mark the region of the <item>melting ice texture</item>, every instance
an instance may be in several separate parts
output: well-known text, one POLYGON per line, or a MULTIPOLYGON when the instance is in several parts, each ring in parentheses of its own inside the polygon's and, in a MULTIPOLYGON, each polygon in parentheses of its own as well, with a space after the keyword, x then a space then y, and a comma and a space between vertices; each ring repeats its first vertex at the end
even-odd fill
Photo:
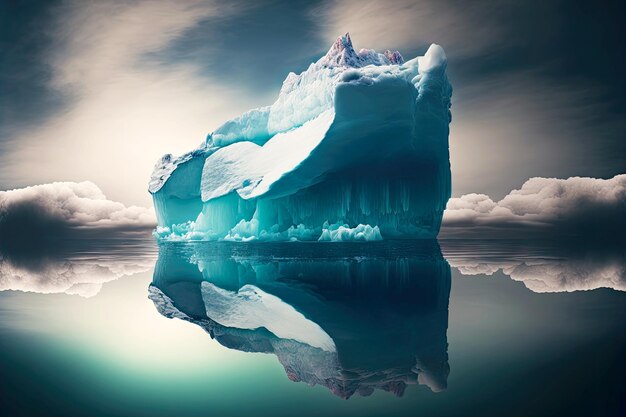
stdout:
POLYGON ((432 44, 425 55, 405 62, 399 52, 378 53, 372 50, 355 51, 347 34, 338 38, 326 55, 300 74, 290 73, 285 80, 277 100, 270 106, 249 111, 217 128, 197 149, 177 158, 166 154, 156 165, 148 188, 153 197, 158 219, 157 237, 166 240, 377 240, 393 237, 432 238, 438 234, 443 211, 450 196, 449 132, 451 88, 446 75, 447 61, 442 47, 432 44))

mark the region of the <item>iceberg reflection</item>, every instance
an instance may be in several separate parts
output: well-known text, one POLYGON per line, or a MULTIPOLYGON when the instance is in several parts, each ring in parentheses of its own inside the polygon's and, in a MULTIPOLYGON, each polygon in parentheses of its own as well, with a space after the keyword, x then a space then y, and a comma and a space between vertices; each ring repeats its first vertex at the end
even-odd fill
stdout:
POLYGON ((355 394, 366 396, 380 389, 402 395, 408 384, 422 384, 434 391, 445 390, 449 371, 447 351, 448 308, 450 289, 450 269, 436 242, 385 242, 365 244, 308 244, 304 243, 248 244, 211 243, 182 244, 162 243, 149 295, 159 313, 167 317, 186 320, 202 327, 221 344, 231 349, 275 354, 291 380, 326 386, 337 396, 348 398, 355 394))

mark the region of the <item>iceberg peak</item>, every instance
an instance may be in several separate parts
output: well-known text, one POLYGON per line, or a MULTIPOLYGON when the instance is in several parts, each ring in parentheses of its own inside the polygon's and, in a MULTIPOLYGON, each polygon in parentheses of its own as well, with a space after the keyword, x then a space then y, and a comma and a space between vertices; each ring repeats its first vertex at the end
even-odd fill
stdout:
POLYGON ((325 55, 317 62, 317 66, 325 68, 345 67, 350 68, 359 68, 371 65, 401 65, 405 62, 403 56, 397 51, 387 50, 382 54, 377 52, 372 49, 360 49, 358 53, 354 49, 350 35, 347 33, 338 37, 325 55))
POLYGON ((354 50, 349 33, 343 35, 338 37, 326 54, 319 62, 322 66, 327 67, 341 66, 346 67, 359 67, 362 65, 360 58, 354 50))

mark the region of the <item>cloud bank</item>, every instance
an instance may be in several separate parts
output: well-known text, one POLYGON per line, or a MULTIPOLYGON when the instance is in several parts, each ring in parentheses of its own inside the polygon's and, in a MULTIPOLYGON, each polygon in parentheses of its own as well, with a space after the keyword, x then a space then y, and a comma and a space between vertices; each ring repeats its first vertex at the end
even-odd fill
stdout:
POLYGON ((128 207, 121 203, 109 200, 97 186, 90 182, 75 183, 71 182, 59 182, 0 192, 0 247, 23 245, 27 246, 31 242, 47 238, 73 237, 81 232, 88 232, 96 236, 107 234, 114 235, 121 232, 147 232, 156 226, 156 219, 153 209, 135 206, 128 207))
POLYGON ((449 200, 444 216, 440 237, 505 238, 530 237, 540 235, 544 237, 577 237, 599 241, 623 241, 626 234, 626 173, 609 179, 574 177, 566 179, 544 178, 532 178, 525 182, 520 190, 513 190, 500 201, 494 202, 489 196, 482 194, 469 194, 449 200))
MULTIPOLYGON (((566 179, 544 178, 532 178, 524 183, 520 189, 512 191, 497 203, 485 194, 470 194, 450 199, 444 214, 440 238, 564 238, 575 237, 597 242, 623 241, 626 234, 626 173, 610 179, 574 177, 566 179)), ((108 234, 112 237, 119 233, 140 232, 146 234, 156 226, 156 218, 153 208, 129 206, 108 199, 97 185, 91 182, 59 182, 0 192, 0 245, 4 246, 17 243, 53 237, 72 237, 81 232, 96 237, 108 234)))

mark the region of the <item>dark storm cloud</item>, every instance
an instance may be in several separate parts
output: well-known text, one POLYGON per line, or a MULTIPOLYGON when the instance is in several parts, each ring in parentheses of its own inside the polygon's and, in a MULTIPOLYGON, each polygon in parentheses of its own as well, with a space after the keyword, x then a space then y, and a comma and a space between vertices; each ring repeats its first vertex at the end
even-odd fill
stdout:
POLYGON ((553 0, 534 4, 501 2, 499 7, 510 10, 508 16, 497 20, 509 28, 504 44, 490 49, 479 57, 450 57, 450 73, 455 89, 451 145, 456 194, 482 192, 501 197, 511 188, 517 187, 528 178, 536 176, 553 177, 585 176, 608 178, 623 172, 626 166, 626 105, 622 98, 626 92, 626 81, 620 74, 626 72, 626 49, 623 44, 626 10, 623 2, 605 2, 601 5, 584 2, 566 2, 553 0))
POLYGON ((519 187, 526 179, 537 176, 548 177, 584 176, 609 178, 624 171, 626 164, 626 141, 620 139, 626 129, 626 118, 612 111, 606 93, 602 93, 596 84, 570 85, 551 81, 542 76, 541 71, 519 71, 515 73, 506 73, 456 87, 454 108, 450 139, 451 157, 455 195, 473 192, 485 193, 500 199, 512 188, 519 187))
POLYGON ((52 45, 52 38, 46 29, 52 16, 51 10, 57 1, 42 2, 30 1, 2 1, 0 5, 0 72, 0 152, 2 151, 4 143, 19 129, 29 124, 39 123, 65 103, 64 97, 48 85, 52 75, 51 67, 44 61, 45 53, 52 45))
POLYGON ((501 196, 533 175, 565 177, 580 175, 607 178, 623 172, 626 165, 626 106, 624 102, 626 62, 623 40, 626 36, 626 5, 619 1, 597 3, 550 0, 539 2, 493 1, 411 1, 356 0, 324 3, 318 9, 329 41, 339 32, 349 30, 357 47, 398 48, 406 56, 423 53, 429 42, 441 43, 449 59, 448 72, 454 88, 450 142, 454 195, 481 192, 501 196))
POLYGON ((470 2, 455 0, 424 0, 420 1, 406 0, 347 0, 338 2, 327 1, 318 6, 314 17, 320 26, 325 29, 327 42, 335 38, 337 32, 350 31, 358 47, 399 48, 408 55, 423 53, 430 43, 437 43, 443 46, 451 63, 448 70, 460 80, 488 77, 494 74, 540 67, 545 69, 545 75, 557 79, 572 79, 580 81, 580 77, 598 80, 612 92, 623 92, 626 85, 623 77, 615 77, 626 69, 626 52, 623 45, 626 5, 621 1, 611 0, 597 4, 579 1, 551 0, 532 2, 481 0, 470 2))
MULTIPOLYGON (((46 86, 70 100, 51 110, 47 117, 36 123, 8 123, 11 134, 4 152, 0 154, 0 184, 2 188, 13 188, 35 183, 89 180, 98 183, 113 199, 144 205, 150 204, 146 188, 147 177, 157 159, 166 152, 180 153, 198 144, 210 130, 236 114, 256 105, 255 99, 242 89, 222 83, 218 77, 200 76, 198 67, 190 61, 171 62, 165 65, 147 56, 162 49, 210 16, 227 16, 238 11, 235 6, 200 0, 177 2, 166 0, 119 1, 105 0, 94 2, 67 0, 50 8, 50 19, 37 30, 50 35, 53 40, 39 58, 50 70, 50 75, 45 81, 46 86)), ((30 53, 28 46, 17 36, 14 46, 24 54, 30 53)), ((36 112, 35 104, 29 111, 36 112)))
POLYGON ((148 59, 157 59, 164 65, 175 62, 192 62, 202 69, 201 73, 211 77, 219 73, 220 81, 226 84, 244 86, 252 94, 267 95, 268 100, 274 100, 284 79, 290 71, 301 72, 326 52, 332 43, 327 41, 319 30, 319 21, 312 13, 319 2, 307 0, 286 1, 238 1, 232 2, 237 8, 237 13, 209 17, 200 24, 190 29, 186 34, 175 41, 167 48, 149 56, 148 59))

